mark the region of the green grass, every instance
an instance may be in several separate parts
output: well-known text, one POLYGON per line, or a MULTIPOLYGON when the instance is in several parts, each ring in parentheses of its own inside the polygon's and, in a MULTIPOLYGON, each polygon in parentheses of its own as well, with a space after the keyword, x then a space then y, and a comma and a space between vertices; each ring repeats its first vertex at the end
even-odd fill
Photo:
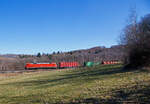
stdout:
POLYGON ((150 73, 145 71, 124 71, 121 69, 122 65, 101 65, 103 66, 99 66, 92 68, 84 68, 69 70, 65 70, 57 71, 59 70, 52 71, 36 72, 20 74, 16 76, 0 76, 0 104, 46 104, 61 103, 76 104, 80 103, 85 104, 105 103, 107 104, 114 103, 114 104, 118 103, 127 102, 125 101, 131 102, 148 103, 150 100, 150 73))

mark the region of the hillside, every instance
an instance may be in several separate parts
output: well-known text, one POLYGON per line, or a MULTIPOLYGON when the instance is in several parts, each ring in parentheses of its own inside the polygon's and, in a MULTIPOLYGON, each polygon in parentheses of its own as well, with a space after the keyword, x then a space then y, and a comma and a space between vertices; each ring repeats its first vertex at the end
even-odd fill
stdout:
POLYGON ((123 46, 117 45, 109 48, 107 48, 103 46, 94 47, 89 49, 76 50, 68 52, 55 52, 52 54, 48 54, 44 53, 41 55, 40 56, 36 55, 18 55, 12 54, 0 55, 0 71, 3 70, 3 71, 8 70, 24 70, 24 68, 25 64, 31 62, 31 63, 35 62, 39 63, 44 62, 56 62, 58 63, 62 61, 73 62, 71 61, 76 61, 80 63, 80 65, 82 65, 86 62, 89 61, 96 62, 100 62, 106 60, 121 60, 124 53, 123 50, 123 46))
POLYGON ((113 103, 114 104, 123 102, 136 103, 134 102, 143 103, 148 103, 150 98, 150 77, 149 72, 141 71, 137 70, 133 71, 125 71, 121 70, 122 65, 103 65, 99 66, 90 68, 84 68, 69 70, 60 70, 41 72, 36 72, 19 74, 1 75, 0 76, 0 103, 3 104, 55 104, 53 103, 61 104, 65 103, 72 104, 76 104, 80 103, 85 104, 89 103, 92 104, 105 103, 109 104, 113 103))
POLYGON ((60 53, 62 52, 55 52, 55 54, 51 54, 49 58, 50 58, 51 61, 57 61, 55 62, 66 61, 77 61, 81 63, 79 64, 83 64, 85 62, 90 61, 97 62, 111 60, 120 60, 118 61, 122 60, 122 56, 124 55, 123 46, 119 45, 114 45, 116 46, 113 46, 109 48, 107 48, 103 46, 99 46, 88 49, 77 50, 68 52, 60 53))

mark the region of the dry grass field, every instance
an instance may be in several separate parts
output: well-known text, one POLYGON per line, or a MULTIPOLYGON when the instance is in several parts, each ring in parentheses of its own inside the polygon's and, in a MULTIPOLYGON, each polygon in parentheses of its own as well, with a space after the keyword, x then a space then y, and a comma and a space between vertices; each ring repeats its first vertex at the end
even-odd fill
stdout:
POLYGON ((80 104, 95 104, 104 103, 108 104, 125 103, 150 103, 150 73, 146 71, 140 71, 136 70, 132 71, 123 71, 122 69, 122 65, 100 65, 102 66, 98 66, 89 68, 83 68, 68 70, 41 71, 35 72, 16 74, 0 74, 0 104, 80 104))

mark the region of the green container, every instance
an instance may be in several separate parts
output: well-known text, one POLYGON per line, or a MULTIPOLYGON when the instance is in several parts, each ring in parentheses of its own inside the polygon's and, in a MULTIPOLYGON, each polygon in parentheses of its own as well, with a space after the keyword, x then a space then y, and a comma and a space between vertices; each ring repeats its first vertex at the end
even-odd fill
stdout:
POLYGON ((86 62, 85 65, 87 67, 91 67, 95 64, 92 62, 86 62))
POLYGON ((96 66, 101 64, 101 62, 87 62, 84 64, 87 68, 88 67, 96 66))

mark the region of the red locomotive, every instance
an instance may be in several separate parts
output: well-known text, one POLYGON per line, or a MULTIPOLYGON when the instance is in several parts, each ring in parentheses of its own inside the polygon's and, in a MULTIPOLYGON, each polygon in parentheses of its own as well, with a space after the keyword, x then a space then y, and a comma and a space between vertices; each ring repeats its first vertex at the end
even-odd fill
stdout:
POLYGON ((55 63, 28 63, 25 65, 25 69, 31 69, 44 68, 57 68, 57 64, 55 63))

